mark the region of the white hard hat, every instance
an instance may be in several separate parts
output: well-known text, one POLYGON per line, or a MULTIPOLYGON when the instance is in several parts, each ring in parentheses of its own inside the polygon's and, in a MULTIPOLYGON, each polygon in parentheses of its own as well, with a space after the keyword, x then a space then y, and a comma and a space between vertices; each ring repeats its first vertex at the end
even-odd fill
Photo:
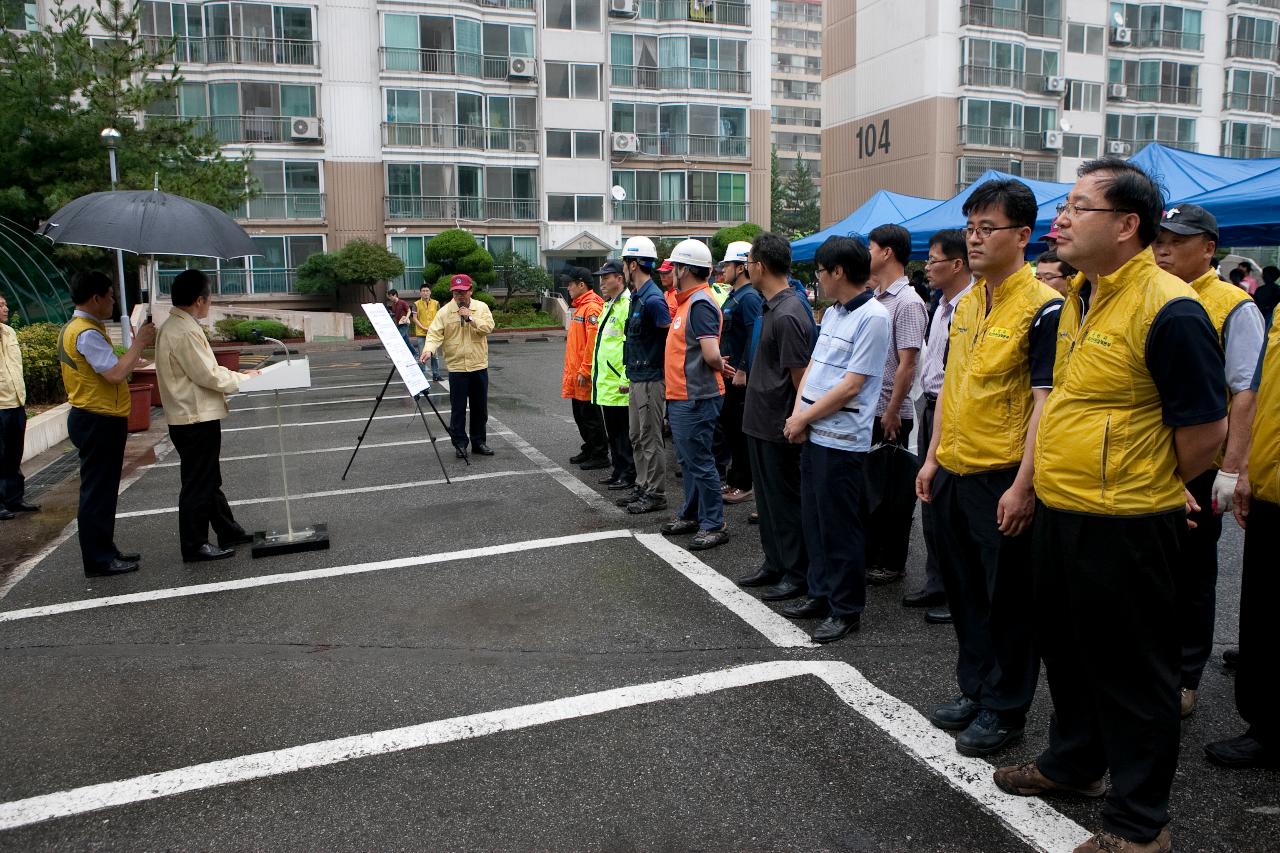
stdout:
POLYGON ((751 249, 751 243, 746 241, 734 241, 727 246, 725 254, 721 263, 746 263, 751 249))
POLYGON ((621 253, 623 259, 633 258, 638 259, 647 259, 653 261, 657 261, 657 253, 655 245, 650 238, 643 236, 635 236, 626 240, 621 253))
POLYGON ((710 250, 705 243, 695 239, 687 239, 677 244, 668 259, 674 264, 679 264, 709 269, 715 264, 710 250))

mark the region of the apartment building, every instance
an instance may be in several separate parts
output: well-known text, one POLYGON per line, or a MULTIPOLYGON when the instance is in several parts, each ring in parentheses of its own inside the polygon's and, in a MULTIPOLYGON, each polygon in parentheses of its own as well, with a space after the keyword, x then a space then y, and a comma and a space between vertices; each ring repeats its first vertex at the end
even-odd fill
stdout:
POLYGON ((771 0, 771 38, 772 50, 771 73, 772 118, 770 140, 778 155, 780 173, 789 173, 795 169, 799 158, 817 181, 821 174, 821 106, 822 0, 771 0))
POLYGON ((990 168, 1038 179, 1071 181, 1081 161, 1104 154, 1130 156, 1151 142, 1234 158, 1280 155, 1280 0, 1186 0, 1170 3, 1126 3, 1101 0, 983 0, 956 3, 886 0, 826 0, 827 29, 823 55, 823 224, 839 220, 879 188, 932 197, 948 197, 990 168))
MULTIPOLYGON (((426 241, 448 227, 466 227, 494 253, 514 251, 554 271, 568 264, 596 265, 621 246, 623 234, 709 237, 718 228, 751 220, 767 224, 769 212, 769 8, 766 0, 299 0, 291 2, 179 2, 143 0, 143 34, 156 51, 172 52, 185 80, 172 103, 154 105, 141 120, 153 122, 192 118, 218 137, 230 157, 253 152, 248 172, 264 190, 235 213, 263 251, 263 256, 215 265, 219 296, 290 300, 297 268, 311 253, 336 249, 355 237, 383 242, 405 260, 408 270, 400 284, 419 285, 426 241)), ((28 26, 48 11, 28 5, 28 26)))

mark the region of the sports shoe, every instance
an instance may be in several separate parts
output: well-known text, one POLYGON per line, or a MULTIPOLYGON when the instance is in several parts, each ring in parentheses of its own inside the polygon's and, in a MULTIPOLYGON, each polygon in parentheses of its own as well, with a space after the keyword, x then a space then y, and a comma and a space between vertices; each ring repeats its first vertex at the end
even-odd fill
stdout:
POLYGON ((643 490, 639 485, 633 485, 629 492, 621 498, 615 499, 615 504, 620 507, 624 508, 645 494, 643 490))
POLYGON ((700 530, 693 538, 687 547, 692 551, 704 550, 716 547, 729 542, 729 533, 726 525, 717 530, 700 530))
POLYGON ((973 722, 956 738, 956 749, 960 754, 975 757, 987 756, 998 752, 1016 740, 1022 737, 1024 728, 1022 724, 1013 724, 1002 721, 996 712, 985 708, 980 710, 973 722))
POLYGON ((660 495, 644 493, 626 505, 627 512, 631 514, 645 514, 651 512, 663 510, 667 508, 667 501, 664 495, 660 495))
POLYGON ((1050 793, 1071 793, 1093 798, 1103 797, 1107 790, 1104 782, 1101 778, 1083 786, 1078 786, 1055 782, 1042 774, 1039 770, 1036 763, 1032 761, 1020 765, 1003 767, 994 772, 993 779, 996 785, 1007 793, 1018 796, 1039 796, 1050 793))
POLYGON ((692 533, 698 530, 699 524, 696 519, 685 519, 677 517, 669 521, 662 524, 659 531, 664 534, 673 535, 692 533))
POLYGON ((1182 688, 1180 692, 1180 716, 1184 719, 1192 715, 1195 711, 1198 695, 1198 690, 1182 688))
POLYGON ((736 488, 731 488, 724 492, 723 497, 723 501, 727 504, 737 504, 752 499, 753 495, 753 490, 744 490, 736 488))

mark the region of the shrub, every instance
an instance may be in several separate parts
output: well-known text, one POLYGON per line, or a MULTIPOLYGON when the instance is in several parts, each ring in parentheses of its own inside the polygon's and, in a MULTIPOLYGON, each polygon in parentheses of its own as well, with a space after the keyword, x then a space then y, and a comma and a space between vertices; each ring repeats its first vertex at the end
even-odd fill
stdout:
POLYGON ((29 404, 46 405, 61 403, 66 400, 57 353, 58 335, 62 327, 53 323, 39 323, 24 326, 16 331, 23 362, 23 372, 29 404))
POLYGON ((495 307, 496 302, 494 298, 490 293, 482 291, 473 291, 472 298, 489 306, 491 309, 495 307))
POLYGON ((425 259, 424 280, 439 282, 440 278, 459 273, 466 273, 471 277, 478 292, 492 286, 495 280, 493 257, 480 245, 472 234, 462 229, 447 229, 429 240, 425 248, 425 259))
POLYGON ((372 323, 366 316, 352 314, 353 332, 356 336, 370 336, 374 335, 374 331, 372 323))
POLYGON ((231 339, 238 342, 254 342, 255 331, 266 337, 281 339, 301 337, 301 331, 291 329, 279 321, 266 319, 251 319, 243 320, 219 321, 233 323, 231 339))

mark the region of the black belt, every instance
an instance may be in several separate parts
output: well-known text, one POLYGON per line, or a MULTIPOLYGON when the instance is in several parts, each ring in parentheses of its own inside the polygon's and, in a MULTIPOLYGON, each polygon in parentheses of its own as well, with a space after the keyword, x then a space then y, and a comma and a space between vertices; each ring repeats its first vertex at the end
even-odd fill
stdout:
POLYGON ((936 406, 937 401, 938 397, 937 395, 926 392, 922 395, 930 407, 936 406))
MULTIPOLYGON (((856 407, 843 407, 838 411, 842 411, 856 414, 860 414, 860 409, 856 407)), ((801 401, 809 405, 814 405, 815 401, 801 395, 801 401)))

